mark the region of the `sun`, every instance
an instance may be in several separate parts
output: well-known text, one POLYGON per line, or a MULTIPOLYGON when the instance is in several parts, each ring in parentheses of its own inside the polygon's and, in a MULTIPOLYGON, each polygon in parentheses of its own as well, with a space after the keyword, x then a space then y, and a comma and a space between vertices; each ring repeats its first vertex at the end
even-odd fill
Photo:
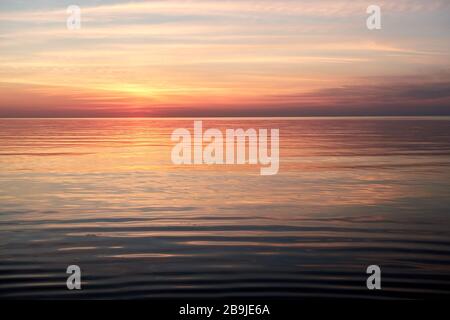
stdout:
POLYGON ((153 87, 146 85, 137 84, 123 83, 115 83, 102 86, 98 89, 117 92, 118 93, 123 93, 129 95, 140 97, 157 97, 162 94, 163 90, 153 87))

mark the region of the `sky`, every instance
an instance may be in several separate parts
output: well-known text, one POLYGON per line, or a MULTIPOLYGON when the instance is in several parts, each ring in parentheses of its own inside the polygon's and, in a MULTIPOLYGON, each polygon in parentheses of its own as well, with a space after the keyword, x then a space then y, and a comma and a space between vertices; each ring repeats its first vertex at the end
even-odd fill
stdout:
POLYGON ((193 0, 139 1, 100 0, 40 1, 0 0, 0 117, 103 117, 242 116, 322 116, 397 115, 450 115, 450 0, 258 0, 193 0), (366 25, 368 5, 381 6, 381 30, 369 30, 366 25), (70 4, 81 8, 81 29, 68 30, 66 22, 70 15, 66 11, 70 4))

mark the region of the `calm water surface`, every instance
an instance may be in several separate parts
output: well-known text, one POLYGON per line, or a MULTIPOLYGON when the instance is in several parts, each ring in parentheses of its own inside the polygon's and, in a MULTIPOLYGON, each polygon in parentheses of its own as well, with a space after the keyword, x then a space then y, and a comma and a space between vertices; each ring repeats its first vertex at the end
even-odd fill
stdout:
POLYGON ((450 295, 450 119, 307 119, 279 120, 208 119, 202 124, 206 128, 280 128, 281 159, 280 172, 275 176, 259 176, 259 166, 173 166, 170 157, 171 147, 170 134, 177 127, 193 128, 193 120, 131 119, 70 119, 0 120, 0 298, 115 298, 245 297, 406 298, 439 298, 450 295), (68 291, 65 286, 67 265, 78 264, 82 270, 82 291, 68 291), (383 291, 375 292, 366 289, 366 267, 373 264, 381 266, 383 291))

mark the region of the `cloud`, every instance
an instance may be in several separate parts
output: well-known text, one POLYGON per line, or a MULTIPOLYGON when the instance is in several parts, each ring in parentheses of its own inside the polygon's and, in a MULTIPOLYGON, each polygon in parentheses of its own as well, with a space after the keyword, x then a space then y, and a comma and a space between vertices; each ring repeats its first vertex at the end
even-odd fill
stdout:
POLYGON ((416 88, 409 82, 403 87, 392 81, 385 87, 383 77, 403 76, 412 73, 431 73, 449 66, 448 35, 441 35, 448 23, 440 20, 450 6, 448 1, 422 0, 377 1, 385 14, 386 29, 372 33, 365 27, 366 7, 373 1, 351 0, 242 0, 214 1, 208 0, 138 1, 79 1, 82 11, 82 29, 72 32, 66 29, 67 8, 58 1, 47 0, 40 6, 34 3, 32 9, 18 2, 2 2, 0 17, 0 82, 12 86, 11 90, 0 88, 2 95, 1 108, 30 110, 34 107, 63 111, 65 98, 77 114, 85 108, 86 114, 127 114, 130 109, 147 115, 197 112, 236 113, 235 108, 249 108, 238 112, 251 114, 272 113, 278 108, 287 114, 326 112, 327 104, 331 111, 353 108, 358 111, 367 99, 379 99, 386 104, 401 102, 416 106, 417 100, 442 103, 447 97, 437 97, 448 89, 437 84, 432 91, 424 79, 416 88), (355 86, 355 79, 382 77, 369 85, 365 82, 355 86), (406 20, 392 24, 395 19, 406 16, 406 20), (412 19, 414 25, 402 24, 412 19))
POLYGON ((7 97, 5 106, 0 109, 0 116, 75 116, 79 117, 142 116, 187 116, 192 117, 205 116, 302 116, 409 115, 450 115, 450 77, 445 76, 434 81, 432 77, 422 76, 422 79, 410 77, 415 80, 393 78, 385 80, 383 84, 372 82, 377 79, 360 79, 367 84, 353 84, 288 95, 261 95, 257 97, 245 97, 238 99, 226 95, 210 96, 206 95, 198 101, 191 91, 177 93, 178 98, 170 102, 159 99, 142 99, 138 97, 132 98, 123 93, 119 94, 106 88, 100 92, 80 89, 67 95, 63 87, 29 86, 23 88, 18 84, 0 84, 0 93, 5 90, 10 92, 21 91, 41 102, 33 106, 15 95, 7 97), (54 104, 58 107, 48 107, 54 104))
POLYGON ((368 84, 359 85, 355 84, 332 88, 321 89, 310 93, 300 93, 295 95, 277 96, 271 97, 272 104, 268 104, 285 115, 450 115, 450 78, 437 81, 409 81, 397 82, 392 79, 385 79, 384 83, 368 84), (280 107, 276 108, 275 103, 280 107))
MULTIPOLYGON (((189 15, 232 16, 236 17, 266 15, 290 15, 320 17, 341 17, 364 13, 366 8, 374 1, 360 0, 305 0, 301 1, 293 0, 230 0, 226 1, 212 0, 170 0, 166 1, 154 1, 128 2, 102 5, 94 2, 95 6, 89 5, 81 6, 83 15, 88 21, 109 19, 114 20, 129 16, 138 17, 144 15, 179 15, 184 16, 189 15)), ((402 12, 424 12, 441 10, 448 7, 449 3, 444 0, 398 0, 394 1, 386 0, 378 0, 376 4, 381 6, 385 12, 395 13, 402 12)), ((55 3, 55 9, 36 10, 30 11, 23 10, 17 11, 5 11, 0 14, 0 21, 57 22, 67 15, 65 9, 55 3)))

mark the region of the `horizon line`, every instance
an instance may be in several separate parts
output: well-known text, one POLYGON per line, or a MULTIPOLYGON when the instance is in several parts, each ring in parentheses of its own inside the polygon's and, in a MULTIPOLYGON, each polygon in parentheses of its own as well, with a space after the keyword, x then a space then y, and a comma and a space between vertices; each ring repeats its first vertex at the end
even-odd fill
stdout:
POLYGON ((338 118, 343 119, 372 119, 376 118, 381 119, 403 119, 407 118, 446 119, 450 120, 450 115, 356 115, 354 116, 334 115, 332 116, 256 116, 202 116, 196 117, 188 116, 184 117, 180 116, 168 117, 156 117, 146 116, 136 117, 132 116, 96 117, 0 117, 0 120, 37 120, 41 119, 52 120, 66 120, 75 119, 79 120, 86 119, 106 119, 110 120, 117 119, 147 119, 166 120, 189 119, 199 120, 204 119, 215 119, 219 120, 234 119, 281 119, 285 120, 306 119, 334 119, 338 118))

